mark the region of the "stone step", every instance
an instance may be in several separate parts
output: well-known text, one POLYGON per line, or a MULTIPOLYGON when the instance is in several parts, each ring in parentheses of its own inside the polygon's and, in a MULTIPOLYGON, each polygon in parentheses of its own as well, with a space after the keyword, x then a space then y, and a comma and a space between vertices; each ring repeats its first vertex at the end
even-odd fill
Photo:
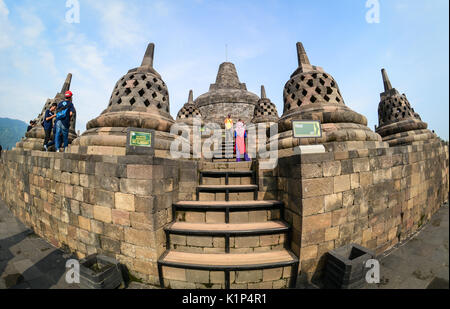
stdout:
POLYGON ((244 185, 255 184, 255 176, 253 171, 249 170, 237 171, 232 171, 220 170, 218 171, 200 171, 200 184, 205 185, 244 185))
POLYGON ((263 210, 276 208, 278 209, 283 207, 283 202, 274 200, 259 200, 257 201, 181 201, 173 204, 173 208, 176 210, 200 210, 225 211, 229 210, 236 211, 263 210))
POLYGON ((197 186, 197 190, 200 192, 228 192, 253 192, 257 190, 258 190, 258 185, 252 184, 248 185, 201 185, 197 186))
POLYGON ((211 224, 180 222, 175 222, 168 226, 165 230, 169 232, 169 234, 186 235, 202 235, 207 236, 212 235, 216 236, 230 234, 244 236, 277 234, 278 233, 285 233, 289 231, 289 227, 285 222, 279 221, 268 221, 266 222, 262 222, 238 224, 215 223, 211 224))
POLYGON ((243 253, 266 252, 274 250, 282 250, 286 244, 287 234, 291 229, 285 222, 279 221, 267 221, 265 222, 245 223, 235 224, 217 223, 207 224, 203 223, 175 222, 165 229, 166 235, 168 242, 166 247, 176 251, 196 253, 243 253))
POLYGON ((234 288, 295 288, 299 262, 298 258, 289 250, 283 249, 284 250, 259 253, 236 254, 218 253, 207 254, 199 253, 180 252, 169 250, 162 255, 158 261, 158 271, 161 287, 180 288, 223 288, 227 289, 234 288))
POLYGON ((250 184, 244 185, 201 185, 197 186, 196 190, 197 200, 210 201, 215 201, 246 200, 256 200, 258 197, 258 185, 250 184))
POLYGON ((173 218, 178 222, 203 223, 250 223, 263 222, 275 220, 280 220, 282 217, 280 209, 273 208, 273 209, 254 210, 236 209, 231 210, 227 213, 226 210, 220 211, 186 210, 176 210, 173 218))
POLYGON ((225 184, 234 185, 247 185, 254 184, 254 180, 251 176, 241 177, 229 177, 228 179, 228 184, 225 176, 221 177, 213 177, 205 176, 201 178, 201 184, 206 185, 227 185, 225 184))
POLYGON ((158 264, 161 266, 168 266, 185 268, 190 269, 217 270, 228 271, 244 269, 246 270, 255 269, 260 269, 289 266, 298 263, 298 259, 293 253, 288 250, 284 250, 259 253, 237 254, 201 254, 182 252, 178 252, 169 250, 159 259, 158 264))
POLYGON ((251 161, 245 162, 208 162, 204 161, 199 163, 200 170, 229 170, 227 171, 236 170, 250 170, 252 166, 252 162, 251 161))

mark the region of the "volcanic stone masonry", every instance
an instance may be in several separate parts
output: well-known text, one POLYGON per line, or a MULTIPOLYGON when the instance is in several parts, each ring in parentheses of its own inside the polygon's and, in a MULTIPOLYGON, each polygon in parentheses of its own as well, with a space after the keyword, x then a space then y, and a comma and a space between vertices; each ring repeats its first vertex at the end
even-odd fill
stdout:
POLYGON ((407 99, 405 94, 400 95, 400 94, 396 89, 392 87, 389 79, 386 70, 382 68, 382 74, 385 91, 380 95, 381 99, 378 110, 379 124, 375 131, 382 136, 384 141, 388 142, 390 146, 409 144, 413 144, 414 142, 423 141, 431 139, 436 139, 437 137, 434 133, 427 129, 428 125, 422 121, 420 116, 414 110, 407 99))
POLYGON ((152 129, 156 131, 155 147, 157 156, 167 156, 170 148, 170 143, 175 137, 168 133, 174 121, 170 114, 169 95, 167 87, 160 75, 153 67, 154 49, 155 45, 151 42, 148 46, 140 67, 132 69, 116 83, 107 108, 100 116, 88 122, 87 129, 81 137, 75 140, 69 152, 85 154, 120 155, 125 155, 126 136, 128 127, 152 129))
POLYGON ((284 112, 279 122, 279 128, 280 134, 272 137, 279 140, 279 149, 288 149, 303 144, 323 144, 329 151, 359 149, 366 148, 387 147, 379 135, 371 131, 367 126, 367 118, 353 111, 345 105, 337 83, 332 76, 319 67, 311 65, 302 43, 298 42, 297 47, 297 53, 299 66, 291 76, 284 89, 284 112), (323 132, 322 138, 314 139, 295 139, 292 135, 292 120, 320 120, 323 132))
MULTIPOLYGON (((212 121, 222 123, 226 114, 231 113, 234 120, 241 118, 249 124, 278 124, 280 131, 279 137, 278 165, 269 169, 261 158, 253 158, 253 162, 213 162, 203 159, 174 159, 169 156, 170 142, 176 137, 168 132, 175 122, 170 115, 168 90, 160 75, 153 68, 154 44, 149 45, 140 67, 131 70, 116 83, 109 105, 102 114, 88 123, 86 132, 72 143, 68 153, 41 152, 39 148, 43 136, 37 128, 11 151, 5 151, 0 158, 0 197, 17 217, 39 235, 58 247, 71 251, 80 259, 96 253, 113 257, 125 265, 132 275, 150 284, 176 288, 224 288, 228 284, 233 288, 287 288, 293 279, 308 282, 321 278, 327 252, 353 242, 381 254, 420 229, 449 198, 449 145, 436 137, 410 106, 405 96, 393 89, 383 69, 384 90, 379 107, 379 125, 374 133, 368 128, 366 118, 347 107, 334 78, 322 69, 310 64, 302 44, 297 43, 299 66, 284 88, 284 111, 279 121, 275 105, 266 98, 264 86, 260 97, 246 90, 245 84, 240 83, 234 64, 226 62, 220 65, 216 83, 211 86, 210 91, 194 100, 192 92, 178 115, 176 123, 188 123, 196 116, 200 116, 203 124, 212 121), (209 269, 174 268, 167 264, 175 258, 190 257, 192 263, 217 262, 214 253, 224 261, 239 261, 241 267, 258 258, 268 265, 264 257, 271 257, 278 268, 231 271, 227 274, 209 269), (156 156, 125 155, 126 127, 156 129, 156 156), (291 120, 320 120, 324 133, 321 139, 296 139, 292 137, 291 120), (228 239, 202 235, 210 226, 230 228, 230 223, 235 230, 245 233, 228 239), (293 148, 305 144, 323 144, 327 152, 316 154, 297 154, 293 148), (267 226, 277 225, 277 234, 248 236, 247 226, 267 226), (226 192, 232 188, 252 191, 226 192), (181 236, 190 228, 193 234, 181 236), (161 261, 166 263, 161 272, 161 261)), ((70 86, 71 74, 55 100, 70 86)))

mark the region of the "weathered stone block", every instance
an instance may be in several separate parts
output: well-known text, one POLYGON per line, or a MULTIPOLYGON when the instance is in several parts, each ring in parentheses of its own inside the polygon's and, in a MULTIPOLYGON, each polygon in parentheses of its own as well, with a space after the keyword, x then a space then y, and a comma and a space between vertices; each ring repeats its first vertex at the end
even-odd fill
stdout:
POLYGON ((116 192, 114 196, 115 203, 114 204, 116 209, 118 209, 133 212, 135 211, 135 196, 132 194, 125 194, 120 192, 116 192))
POLYGON ((153 179, 153 166, 151 165, 128 165, 127 168, 127 178, 132 179, 153 179))
POLYGON ((325 241, 329 241, 337 239, 339 236, 339 226, 337 226, 330 228, 326 229, 325 234, 325 241))
POLYGON ((124 178, 123 177, 120 181, 120 191, 123 193, 134 194, 144 196, 151 196, 153 193, 153 184, 152 180, 129 179, 124 178))
POLYGON ((316 214, 323 213, 324 212, 325 200, 325 196, 320 196, 311 198, 304 199, 302 200, 302 204, 303 216, 308 216, 316 214))
POLYGON ((351 186, 350 181, 350 175, 341 175, 343 176, 338 176, 334 177, 334 192, 336 193, 345 191, 350 190, 351 186))
POLYGON ((124 234, 125 240, 126 242, 140 246, 147 247, 153 247, 154 245, 154 238, 151 232, 149 231, 143 230, 139 230, 132 228, 125 228, 124 230, 124 234))
POLYGON ((345 208, 341 209, 339 209, 332 212, 332 226, 338 226, 343 224, 347 222, 347 209, 345 208))
POLYGON ((341 193, 337 193, 335 194, 327 195, 324 197, 325 203, 325 211, 327 212, 332 211, 337 209, 342 208, 343 204, 343 197, 342 199, 343 194, 341 193))
POLYGON ((306 217, 303 218, 303 232, 307 233, 312 231, 315 230, 325 229, 331 227, 331 213, 322 213, 324 214, 319 214, 306 217))
POLYGON ((212 223, 210 224, 217 223, 225 223, 225 213, 223 212, 206 212, 206 223, 212 223))
POLYGON ((300 178, 308 179, 313 178, 323 177, 322 163, 314 163, 312 164, 302 164, 301 167, 301 173, 300 178))
POLYGON ((235 248, 244 248, 257 247, 260 245, 260 241, 259 236, 251 236, 249 237, 236 237, 235 242, 235 248))
POLYGON ((353 171, 356 172, 368 172, 370 171, 370 167, 369 158, 355 158, 357 159, 353 159, 353 171))
POLYGON ((312 245, 310 246, 302 247, 300 253, 300 259, 303 260, 313 259, 317 258, 318 249, 318 245, 312 245))
POLYGON ((303 180, 301 181, 302 193, 303 198, 307 198, 317 196, 323 195, 332 194, 334 189, 333 186, 334 186, 333 179, 332 177, 328 177, 326 178, 313 179, 303 180))
POLYGON ((80 228, 89 231, 91 231, 91 226, 90 219, 82 216, 78 216, 78 220, 79 226, 80 228))
POLYGON ((122 210, 118 209, 112 209, 112 221, 115 225, 116 224, 124 226, 129 226, 131 225, 130 218, 130 213, 127 211, 122 210))
POLYGON ((210 281, 209 271, 200 270, 196 270, 186 269, 186 279, 188 282, 203 283, 209 283, 210 281))
POLYGON ((112 222, 112 219, 111 208, 107 207, 99 206, 94 206, 93 209, 93 215, 94 219, 98 220, 102 222, 108 223, 112 222))
POLYGON ((341 174, 341 162, 339 161, 329 161, 323 163, 323 176, 326 177, 330 177, 337 176, 341 174))
POLYGON ((153 216, 150 214, 146 213, 142 213, 132 212, 130 215, 131 226, 137 229, 141 229, 152 230, 153 228, 153 216))
POLYGON ((235 282, 239 284, 240 283, 248 283, 253 282, 251 283, 261 282, 263 279, 263 271, 261 270, 255 270, 251 271, 237 271, 236 273, 236 277, 235 282))
POLYGON ((168 267, 163 267, 163 275, 164 279, 186 281, 186 271, 187 270, 183 269, 168 267))

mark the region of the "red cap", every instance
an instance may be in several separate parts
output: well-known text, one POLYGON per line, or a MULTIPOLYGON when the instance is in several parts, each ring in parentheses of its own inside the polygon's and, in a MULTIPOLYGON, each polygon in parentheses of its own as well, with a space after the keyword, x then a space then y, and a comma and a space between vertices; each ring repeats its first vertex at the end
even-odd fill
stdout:
POLYGON ((71 98, 73 95, 74 94, 70 91, 68 91, 65 93, 65 97, 67 98, 71 98))

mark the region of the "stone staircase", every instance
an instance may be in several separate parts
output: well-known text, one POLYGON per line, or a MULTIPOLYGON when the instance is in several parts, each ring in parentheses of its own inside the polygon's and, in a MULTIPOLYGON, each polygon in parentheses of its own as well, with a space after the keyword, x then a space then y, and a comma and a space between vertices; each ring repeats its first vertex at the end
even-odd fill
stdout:
POLYGON ((212 161, 215 162, 231 162, 236 161, 236 155, 234 151, 234 140, 227 142, 224 137, 220 146, 219 149, 214 152, 213 155, 212 161))
POLYGON ((182 201, 174 204, 172 209, 174 221, 165 229, 167 251, 159 258, 158 267, 161 287, 172 288, 242 288, 263 288, 270 289, 294 287, 298 270, 298 258, 289 250, 290 238, 290 226, 282 220, 284 207, 283 202, 270 200, 258 200, 258 188, 255 173, 251 168, 251 162, 202 162, 196 201, 182 201))

